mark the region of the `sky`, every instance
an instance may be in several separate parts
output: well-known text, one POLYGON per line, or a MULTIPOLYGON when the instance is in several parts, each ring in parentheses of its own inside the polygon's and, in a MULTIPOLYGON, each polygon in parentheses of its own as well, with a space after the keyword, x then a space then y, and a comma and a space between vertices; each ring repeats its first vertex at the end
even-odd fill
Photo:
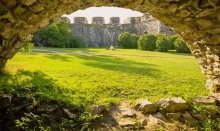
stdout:
POLYGON ((137 11, 133 11, 129 9, 120 8, 116 7, 92 7, 88 8, 84 10, 79 10, 68 15, 62 15, 68 17, 71 21, 72 24, 73 22, 73 17, 85 17, 87 18, 89 23, 91 23, 91 18, 94 17, 100 17, 100 16, 105 18, 105 23, 109 23, 110 16, 111 17, 120 17, 120 22, 123 23, 126 18, 130 17, 134 17, 143 16, 143 14, 142 13, 137 11))

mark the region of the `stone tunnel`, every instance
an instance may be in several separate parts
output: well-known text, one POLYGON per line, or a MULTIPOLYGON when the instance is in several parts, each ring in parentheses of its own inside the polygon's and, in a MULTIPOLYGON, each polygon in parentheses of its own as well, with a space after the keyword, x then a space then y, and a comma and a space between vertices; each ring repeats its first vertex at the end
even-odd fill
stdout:
POLYGON ((193 54, 198 61, 202 71, 206 76, 206 87, 212 92, 220 92, 220 20, 220 0, 1 0, 0 3, 0 70, 3 70, 8 59, 12 58, 16 53, 27 41, 31 39, 33 34, 37 32, 63 15, 63 14, 70 13, 77 10, 93 6, 113 6, 132 9, 144 13, 148 13, 158 19, 166 25, 174 28, 177 33, 182 36, 182 37, 190 48, 193 54))

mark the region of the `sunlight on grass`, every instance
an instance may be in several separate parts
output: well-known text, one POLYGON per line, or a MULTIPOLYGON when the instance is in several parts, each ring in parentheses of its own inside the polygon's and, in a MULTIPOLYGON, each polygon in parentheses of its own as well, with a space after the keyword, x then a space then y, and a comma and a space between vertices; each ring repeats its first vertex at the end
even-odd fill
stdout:
MULTIPOLYGON (((186 99, 190 99, 199 95, 205 95, 209 92, 205 89, 204 84, 205 79, 202 74, 196 61, 191 55, 183 54, 152 52, 147 52, 135 50, 125 50, 121 49, 116 51, 111 51, 103 49, 58 49, 46 48, 49 50, 67 52, 82 52, 91 53, 92 55, 72 54, 18 54, 11 60, 9 62, 7 66, 7 70, 13 73, 21 69, 31 72, 41 72, 47 76, 50 80, 40 81, 36 81, 31 85, 36 86, 37 83, 39 87, 44 88, 47 82, 52 80, 53 82, 52 86, 56 86, 62 92, 62 96, 58 93, 51 97, 60 97, 72 104, 77 106, 98 104, 100 103, 104 104, 117 103, 123 100, 135 100, 141 98, 147 98, 150 100, 155 101, 163 97, 173 97, 180 96, 186 99), (106 54, 103 56, 93 55, 94 53, 106 54), (114 54, 121 54, 117 56, 108 56, 108 54, 114 54), (146 56, 156 56, 154 57, 144 57, 146 56)), ((52 95, 52 92, 48 94, 49 91, 46 91, 42 89, 38 93, 43 96, 52 95)), ((20 76, 21 82, 25 75, 20 76)), ((25 82, 19 85, 21 86, 25 86, 25 82)))

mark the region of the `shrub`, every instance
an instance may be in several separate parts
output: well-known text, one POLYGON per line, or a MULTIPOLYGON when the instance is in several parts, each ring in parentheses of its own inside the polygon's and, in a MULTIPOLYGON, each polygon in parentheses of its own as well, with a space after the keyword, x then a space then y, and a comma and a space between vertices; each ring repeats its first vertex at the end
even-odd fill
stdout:
POLYGON ((71 37, 71 41, 69 47, 70 48, 82 48, 86 47, 86 43, 84 39, 78 36, 73 34, 72 39, 71 37))
POLYGON ((85 41, 81 38, 73 34, 70 30, 69 23, 62 21, 58 21, 60 22, 54 23, 48 26, 41 31, 39 32, 40 42, 41 42, 43 46, 50 47, 66 48, 81 47, 85 47, 85 41))
POLYGON ((32 43, 26 43, 20 50, 20 51, 25 52, 32 52, 32 50, 34 46, 34 44, 32 43))
POLYGON ((133 34, 127 33, 129 32, 123 32, 125 33, 121 33, 118 37, 118 42, 120 47, 123 48, 132 49, 137 48, 137 42, 139 37, 133 34))
POLYGON ((174 44, 176 51, 176 52, 181 53, 190 53, 191 51, 190 50, 181 38, 180 37, 176 39, 174 43, 174 44))
POLYGON ((162 36, 158 38, 156 42, 157 50, 160 52, 166 52, 170 49, 171 45, 171 43, 169 39, 168 40, 166 36, 162 36))
POLYGON ((155 43, 157 39, 158 38, 154 35, 150 34, 145 34, 141 36, 140 37, 138 41, 138 49, 143 50, 154 51, 155 47, 155 43))

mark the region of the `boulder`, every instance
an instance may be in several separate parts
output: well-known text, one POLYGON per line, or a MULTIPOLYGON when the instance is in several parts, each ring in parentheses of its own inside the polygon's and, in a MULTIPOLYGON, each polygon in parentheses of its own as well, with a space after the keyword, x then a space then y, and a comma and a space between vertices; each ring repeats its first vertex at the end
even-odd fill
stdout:
POLYGON ((135 117, 136 116, 136 112, 132 109, 128 108, 123 108, 121 109, 120 110, 121 114, 125 117, 135 117))
POLYGON ((168 117, 173 120, 179 120, 181 116, 181 113, 166 113, 167 117, 168 117))
POLYGON ((195 105, 196 104, 209 105, 215 105, 216 103, 216 99, 214 97, 208 96, 198 96, 200 97, 196 97, 194 100, 195 105))
POLYGON ((142 100, 138 101, 136 105, 135 104, 135 109, 141 111, 143 111, 145 113, 152 113, 157 111, 158 107, 158 105, 151 102, 145 99, 146 100, 142 100))
POLYGON ((192 124, 193 124, 193 125, 198 123, 198 120, 197 120, 191 116, 191 113, 190 115, 187 111, 183 114, 182 115, 182 116, 186 122, 188 122, 192 124))
POLYGON ((7 94, 0 94, 0 109, 3 109, 11 105, 11 102, 12 96, 7 94))
POLYGON ((200 121, 206 121, 208 118, 206 115, 201 113, 202 114, 192 114, 193 117, 200 121))
POLYGON ((68 116, 68 118, 73 119, 74 119, 78 116, 76 114, 72 113, 69 109, 63 108, 63 110, 66 116, 68 116))
POLYGON ((163 110, 167 112, 175 112, 184 111, 188 109, 188 105, 186 101, 180 97, 176 97, 178 98, 171 98, 163 99, 165 98, 160 99, 160 101, 158 103, 162 109, 163 110))
POLYGON ((147 124, 148 126, 157 125, 166 125, 164 124, 168 121, 167 120, 161 113, 158 113, 154 115, 149 115, 148 119, 147 120, 147 124))

